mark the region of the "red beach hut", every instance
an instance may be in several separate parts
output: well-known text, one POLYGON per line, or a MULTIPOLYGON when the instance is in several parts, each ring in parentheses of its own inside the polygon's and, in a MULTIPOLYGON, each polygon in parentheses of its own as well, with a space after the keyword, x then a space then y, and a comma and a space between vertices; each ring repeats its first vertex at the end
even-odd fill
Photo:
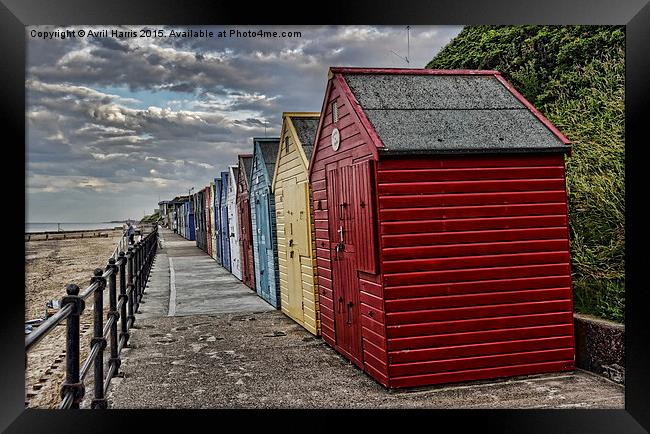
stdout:
POLYGON ((250 185, 253 154, 243 154, 238 156, 239 162, 239 167, 237 183, 237 191, 236 202, 238 209, 240 237, 239 238, 241 258, 241 264, 242 282, 251 289, 255 290, 255 277, 251 212, 250 203, 250 185))
POLYGON ((574 369, 573 317, 564 154, 570 152, 570 142, 496 71, 459 71, 447 70, 331 68, 310 165, 310 176, 315 216, 319 299, 323 339, 383 385, 393 388, 570 370, 574 369))

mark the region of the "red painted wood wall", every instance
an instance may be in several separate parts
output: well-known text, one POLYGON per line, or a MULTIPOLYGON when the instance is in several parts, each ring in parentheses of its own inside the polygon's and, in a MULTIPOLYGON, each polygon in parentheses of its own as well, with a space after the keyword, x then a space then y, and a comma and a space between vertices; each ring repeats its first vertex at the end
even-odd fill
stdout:
MULTIPOLYGON (((354 220, 350 227, 356 229, 363 228, 363 223, 371 220, 376 213, 372 213, 374 204, 370 180, 365 175, 372 173, 374 146, 353 109, 339 82, 334 78, 328 85, 318 141, 314 157, 310 165, 310 178, 314 208, 318 274, 317 281, 319 292, 322 337, 328 344, 341 351, 336 339, 335 322, 338 307, 334 302, 338 289, 334 289, 332 271, 332 247, 336 244, 338 234, 330 231, 328 221, 328 198, 326 182, 326 166, 336 163, 342 166, 352 166, 349 179, 343 179, 355 210, 351 215, 354 220), (333 128, 331 102, 336 102, 338 109, 338 121, 336 125, 340 133, 340 148, 335 152, 331 146, 331 136, 333 128), (360 201, 364 201, 365 212, 359 212, 360 201)), ((355 231, 349 234, 354 240, 357 258, 368 258, 357 261, 354 271, 357 280, 354 285, 358 292, 358 306, 353 307, 360 323, 361 345, 361 357, 353 361, 383 384, 388 385, 386 341, 383 307, 383 294, 376 247, 377 240, 376 233, 355 231), (374 253, 371 258, 367 253, 374 253)))
POLYGON ((243 165, 240 164, 237 198, 237 202, 239 222, 240 237, 239 241, 240 245, 241 261, 242 281, 245 285, 254 290, 255 286, 254 260, 253 251, 252 225, 250 209, 250 195, 249 184, 246 179, 247 175, 243 165))
POLYGON ((323 339, 387 387, 404 387, 559 371, 574 369, 573 314, 564 161, 562 154, 536 154, 385 157, 379 155, 358 114, 351 108, 354 100, 338 76, 328 82, 310 174, 315 214, 319 298, 323 339), (330 209, 330 187, 337 168, 341 168, 348 186, 343 199, 353 207, 351 233, 357 258, 349 285, 358 291, 361 356, 355 360, 337 342, 338 295, 342 292, 333 282, 333 252, 340 235, 334 232, 340 226, 338 211, 330 209), (335 152, 331 145, 332 122, 331 107, 337 101, 341 147, 335 152))
POLYGON ((522 154, 514 156, 484 156, 424 157, 380 160, 377 171, 382 264, 388 344, 390 386, 400 387, 567 370, 574 369, 573 315, 566 196, 563 154, 522 154))

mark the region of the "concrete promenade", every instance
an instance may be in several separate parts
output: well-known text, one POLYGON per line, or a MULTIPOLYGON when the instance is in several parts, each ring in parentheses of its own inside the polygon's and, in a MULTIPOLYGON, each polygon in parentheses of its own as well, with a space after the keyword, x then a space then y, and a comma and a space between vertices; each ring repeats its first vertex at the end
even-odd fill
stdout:
POLYGON ((619 408, 624 408, 624 387, 584 371, 521 377, 499 380, 435 386, 417 389, 388 391, 325 344, 268 304, 189 241, 163 228, 164 249, 159 251, 131 337, 131 347, 122 351, 122 369, 125 377, 113 379, 108 398, 113 408, 619 408))

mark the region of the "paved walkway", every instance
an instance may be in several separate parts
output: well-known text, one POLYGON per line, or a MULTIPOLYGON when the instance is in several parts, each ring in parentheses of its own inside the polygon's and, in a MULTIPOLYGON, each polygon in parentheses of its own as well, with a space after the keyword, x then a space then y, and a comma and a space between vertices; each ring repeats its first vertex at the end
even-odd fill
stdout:
POLYGON ((122 367, 125 377, 113 379, 108 398, 114 408, 464 408, 624 408, 624 390, 622 386, 583 371, 522 377, 511 379, 436 386, 409 390, 389 391, 280 312, 274 309, 191 243, 164 229, 164 248, 157 257, 131 339, 132 348, 124 349, 122 367))
POLYGON ((138 313, 136 323, 142 319, 166 316, 181 316, 203 314, 215 314, 233 312, 257 312, 275 310, 272 306, 259 297, 225 269, 218 265, 215 260, 196 247, 195 241, 188 241, 164 228, 161 233, 163 240, 163 249, 157 254, 149 282, 138 313))

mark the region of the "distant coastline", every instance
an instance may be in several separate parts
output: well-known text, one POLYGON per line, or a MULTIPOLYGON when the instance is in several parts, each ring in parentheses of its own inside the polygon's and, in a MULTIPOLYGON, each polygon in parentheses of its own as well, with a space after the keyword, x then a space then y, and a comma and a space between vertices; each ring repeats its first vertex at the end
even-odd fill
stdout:
POLYGON ((87 222, 65 223, 48 222, 34 223, 25 223, 25 233, 46 232, 66 231, 95 230, 113 229, 116 227, 122 227, 125 221, 111 221, 109 222, 87 222))

